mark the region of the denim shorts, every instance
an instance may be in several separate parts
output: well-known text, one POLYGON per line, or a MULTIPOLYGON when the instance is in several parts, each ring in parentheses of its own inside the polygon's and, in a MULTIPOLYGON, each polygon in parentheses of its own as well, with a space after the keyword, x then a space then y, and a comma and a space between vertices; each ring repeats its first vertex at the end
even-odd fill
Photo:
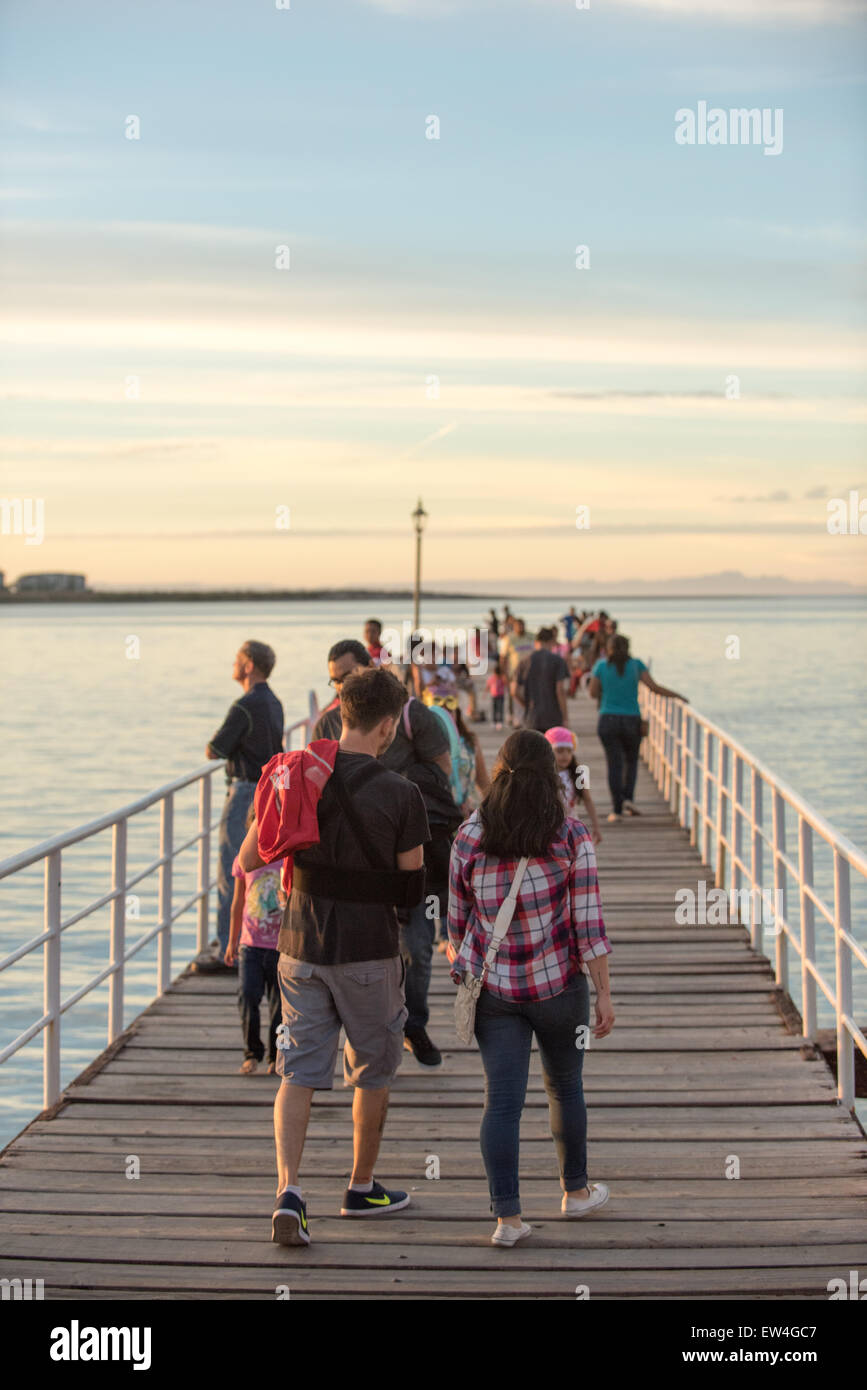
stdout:
POLYGON ((344 1075, 346 1085, 375 1090, 390 1085, 403 1057, 403 1032, 407 1014, 404 999, 405 966, 400 957, 333 965, 316 965, 279 954, 278 977, 282 1003, 282 1026, 278 1033, 277 1072, 284 1082, 319 1090, 332 1089, 341 1028, 345 1028, 344 1075))

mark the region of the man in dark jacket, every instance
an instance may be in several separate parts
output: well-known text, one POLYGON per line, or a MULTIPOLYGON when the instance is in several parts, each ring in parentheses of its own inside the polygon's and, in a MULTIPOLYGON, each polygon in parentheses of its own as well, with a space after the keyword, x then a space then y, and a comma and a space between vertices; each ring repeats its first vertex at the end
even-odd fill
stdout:
POLYGON ((232 865, 246 834, 246 818, 263 766, 274 754, 282 751, 284 722, 282 705, 266 683, 276 661, 273 648, 262 642, 246 641, 236 654, 232 675, 245 693, 232 704, 223 723, 205 748, 207 759, 226 759, 227 793, 219 829, 219 858, 217 892, 217 951, 207 950, 196 959, 196 972, 209 973, 223 971, 237 973, 237 965, 225 965, 224 958, 229 939, 231 906, 234 889, 232 865))

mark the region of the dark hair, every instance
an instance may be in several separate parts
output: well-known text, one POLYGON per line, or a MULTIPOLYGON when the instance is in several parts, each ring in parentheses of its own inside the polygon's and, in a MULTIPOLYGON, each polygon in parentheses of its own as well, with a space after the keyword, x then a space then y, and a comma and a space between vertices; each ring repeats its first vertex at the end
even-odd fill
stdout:
POLYGON ((607 644, 608 662, 615 664, 619 675, 623 675, 629 655, 629 639, 623 635, 618 634, 610 637, 607 644))
POLYGON ((335 661, 346 655, 352 655, 358 664, 365 666, 371 666, 371 657, 365 645, 356 639, 343 639, 332 646, 328 653, 328 663, 335 661))
POLYGON ((383 626, 381 621, 377 619, 372 618, 367 620, 366 626, 370 625, 374 625, 381 631, 383 626))
POLYGON ((451 711, 459 736, 464 739, 467 744, 471 749, 475 750, 477 743, 476 735, 467 727, 459 704, 453 711, 451 711))
POLYGON ((562 770, 568 773, 574 789, 577 801, 583 804, 584 800, 584 789, 577 787, 576 778, 578 770, 578 765, 573 749, 568 767, 562 770))
POLYGON ((371 667, 365 671, 352 674, 343 682, 340 692, 340 707, 343 723, 347 727, 368 733, 386 717, 398 719, 408 698, 406 687, 385 667, 371 667))
POLYGON ((253 640, 249 640, 243 643, 241 650, 261 673, 267 678, 273 669, 276 662, 276 656, 272 648, 267 644, 253 640))
POLYGON ((483 829, 479 847, 485 852, 499 858, 544 857, 563 824, 565 816, 560 783, 551 745, 541 733, 530 730, 520 730, 510 735, 501 748, 493 771, 491 784, 480 805, 479 813, 483 829))
POLYGON ((553 642, 556 637, 555 629, 551 627, 540 627, 535 636, 535 641, 541 643, 546 643, 553 642))

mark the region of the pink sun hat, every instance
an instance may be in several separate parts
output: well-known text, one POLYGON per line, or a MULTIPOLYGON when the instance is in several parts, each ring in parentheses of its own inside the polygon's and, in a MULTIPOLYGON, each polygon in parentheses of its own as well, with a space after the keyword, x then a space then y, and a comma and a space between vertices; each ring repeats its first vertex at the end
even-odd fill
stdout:
POLYGON ((544 735, 553 748, 564 747, 568 747, 574 750, 577 746, 577 738, 569 729, 563 726, 556 726, 547 730, 544 735))

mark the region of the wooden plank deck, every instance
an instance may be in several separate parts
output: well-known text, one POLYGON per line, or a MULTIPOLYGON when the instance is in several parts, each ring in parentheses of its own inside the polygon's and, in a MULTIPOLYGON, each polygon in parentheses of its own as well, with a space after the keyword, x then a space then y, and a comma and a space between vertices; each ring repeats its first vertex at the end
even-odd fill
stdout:
MULTIPOLYGON (((769 963, 753 953, 743 928, 675 925, 674 890, 711 879, 642 765, 636 794, 642 818, 604 830, 599 863, 606 922, 614 949, 611 963, 617 1026, 609 1039, 592 1043, 585 1064, 591 1180, 607 1180, 613 1193, 606 1209, 580 1223, 561 1221, 556 1164, 536 1053, 522 1129, 522 1199, 535 1234, 516 1250, 495 1249, 478 1137, 483 1081, 478 1051, 459 1045, 451 1025, 453 991, 443 956, 435 956, 430 1033, 444 1050, 444 1067, 430 1073, 407 1055, 395 1083, 378 1169, 381 1180, 411 1189, 412 1208, 380 1223, 349 1223, 336 1216, 351 1158, 351 1094, 341 1087, 316 1096, 302 1170, 314 1244, 304 1251, 269 1244, 274 1165, 271 1111, 277 1081, 266 1075, 239 1077, 240 1036, 233 980, 186 975, 135 1022, 129 1034, 69 1089, 57 1113, 34 1122, 0 1158, 0 1275, 44 1278, 46 1298, 262 1299, 288 1284, 291 1298, 574 1298, 580 1284, 595 1298, 827 1298, 827 1280, 867 1267, 867 1138, 837 1103, 828 1066, 785 1023, 769 963), (141 1177, 125 1176, 129 1154, 140 1158, 141 1177), (740 1179, 724 1176, 732 1155, 740 1159, 740 1179), (439 1160, 440 1179, 426 1178, 433 1155, 439 1160)), ((579 698, 571 710, 600 814, 608 813, 604 765, 590 702, 579 698)), ((488 764, 504 735, 481 725, 488 764)))

